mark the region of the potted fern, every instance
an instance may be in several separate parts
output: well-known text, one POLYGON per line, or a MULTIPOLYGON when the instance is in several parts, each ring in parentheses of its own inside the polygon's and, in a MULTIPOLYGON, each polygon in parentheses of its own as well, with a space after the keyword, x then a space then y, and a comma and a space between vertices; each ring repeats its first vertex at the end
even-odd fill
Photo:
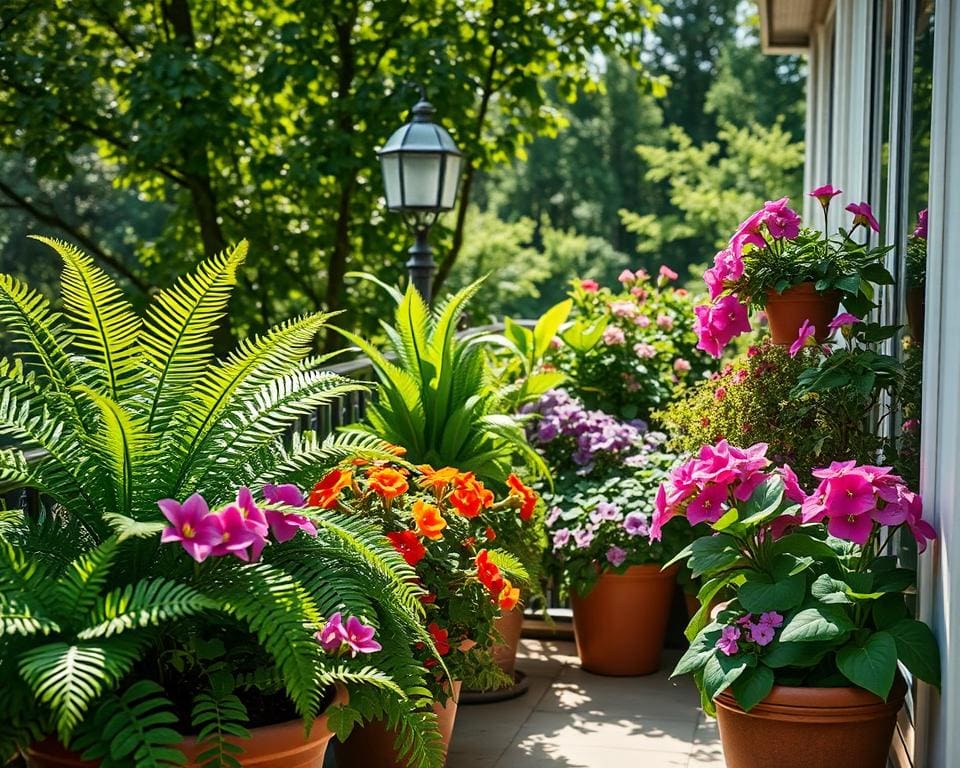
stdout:
MULTIPOLYGON (((319 762, 333 730, 343 732, 372 713, 370 690, 397 724, 409 765, 434 766, 442 760, 434 716, 419 682, 423 669, 410 647, 431 647, 414 572, 370 524, 329 510, 301 508, 295 483, 345 447, 306 432, 285 445, 282 436, 290 423, 357 385, 322 371, 311 352, 315 335, 328 321, 324 314, 302 316, 244 341, 223 361, 213 358, 211 336, 222 317, 247 249, 245 242, 208 261, 153 298, 144 318, 136 315, 115 283, 85 255, 68 244, 44 239, 63 258, 62 314, 38 293, 10 276, 0 274, 0 322, 23 351, 18 361, 0 363, 0 432, 16 444, 0 451, 0 483, 37 488, 49 504, 39 519, 5 515, 0 538, 0 760, 20 750, 30 766, 229 765, 288 766, 290 758, 319 762), (40 450, 40 459, 27 462, 26 450, 40 450)), ((382 441, 366 439, 350 450, 374 457, 390 456, 382 441)))

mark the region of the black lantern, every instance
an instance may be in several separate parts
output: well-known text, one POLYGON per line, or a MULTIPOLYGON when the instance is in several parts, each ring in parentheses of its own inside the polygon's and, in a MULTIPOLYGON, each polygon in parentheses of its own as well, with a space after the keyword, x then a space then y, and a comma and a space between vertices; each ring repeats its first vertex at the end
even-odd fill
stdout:
POLYGON ((401 213, 415 237, 415 243, 409 250, 410 258, 406 265, 412 282, 426 300, 430 300, 432 278, 435 266, 428 240, 428 232, 440 213, 451 210, 456 204, 463 156, 446 130, 432 121, 436 110, 423 96, 413 108, 411 122, 398 129, 379 152, 384 183, 386 203, 389 210, 401 213))

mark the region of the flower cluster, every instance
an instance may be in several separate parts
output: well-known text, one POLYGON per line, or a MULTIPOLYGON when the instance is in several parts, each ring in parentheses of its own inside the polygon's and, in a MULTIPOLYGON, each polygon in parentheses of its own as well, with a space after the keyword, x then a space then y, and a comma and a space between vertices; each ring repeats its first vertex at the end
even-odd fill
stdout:
POLYGON ((813 475, 821 481, 814 491, 802 501, 802 518, 805 523, 827 522, 827 529, 831 535, 864 546, 875 531, 875 524, 894 528, 905 523, 913 535, 921 552, 926 548, 928 541, 935 538, 935 532, 930 524, 922 519, 922 505, 920 496, 909 489, 900 476, 893 473, 892 468, 858 464, 854 461, 831 462, 829 467, 814 470, 813 475))
POLYGON ((571 294, 573 305, 570 324, 556 339, 546 361, 559 371, 568 375, 571 389, 589 406, 626 419, 646 419, 651 411, 668 399, 689 380, 701 376, 709 366, 709 359, 696 349, 692 312, 698 298, 676 284, 678 273, 663 265, 654 277, 644 269, 623 271, 619 277, 619 291, 601 287, 592 281, 579 281, 571 294))
POLYGON ((246 562, 257 562, 268 541, 268 533, 279 543, 290 541, 300 530, 311 536, 318 535, 315 526, 306 516, 288 511, 290 507, 304 507, 305 501, 299 489, 292 485, 267 485, 262 489, 266 504, 261 507, 256 504, 248 487, 240 488, 235 502, 215 512, 211 512, 205 499, 197 492, 181 503, 173 499, 159 500, 158 505, 169 524, 162 532, 161 543, 179 542, 185 551, 197 562, 203 562, 207 557, 232 555, 246 562))
MULTIPOLYGON (((816 283, 818 291, 835 290, 844 295, 844 302, 868 309, 871 304, 853 277, 860 276, 865 266, 879 266, 883 253, 882 249, 869 250, 854 240, 852 234, 859 226, 879 232, 877 220, 867 202, 852 203, 845 209, 853 215, 853 227, 832 239, 811 230, 801 229, 799 216, 788 204, 788 197, 766 203, 742 222, 730 239, 728 245, 715 255, 713 266, 705 272, 704 279, 709 291, 710 303, 696 308, 695 332, 698 338, 698 348, 717 358, 732 339, 750 330, 749 306, 763 307, 770 292, 781 293, 788 288, 805 282, 816 283), (858 287, 854 290, 848 288, 851 283, 858 287)), ((828 184, 808 193, 820 202, 825 215, 832 199, 841 192, 828 184)))
POLYGON ((741 650, 740 645, 745 642, 752 643, 760 647, 768 646, 774 639, 776 632, 784 623, 784 617, 776 611, 769 611, 761 614, 758 619, 754 620, 753 614, 747 613, 737 619, 733 624, 729 624, 722 629, 720 638, 715 642, 715 647, 727 656, 737 655, 741 650))
POLYGON ((360 654, 369 654, 382 650, 381 644, 374 639, 375 633, 375 628, 365 624, 354 616, 349 617, 344 624, 341 612, 336 612, 328 620, 322 629, 316 633, 315 638, 327 653, 341 655, 348 652, 353 656, 360 654))

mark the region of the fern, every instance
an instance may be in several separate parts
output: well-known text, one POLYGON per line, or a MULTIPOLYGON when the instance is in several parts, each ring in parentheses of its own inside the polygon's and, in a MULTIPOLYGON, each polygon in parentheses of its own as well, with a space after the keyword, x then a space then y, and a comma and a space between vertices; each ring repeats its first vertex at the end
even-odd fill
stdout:
POLYGON ((162 695, 162 689, 155 682, 143 680, 133 684, 119 696, 111 695, 104 700, 93 719, 84 724, 74 743, 75 748, 82 750, 84 759, 100 761, 101 768, 128 768, 131 764, 141 768, 167 768, 186 764, 186 757, 175 747, 181 740, 181 736, 169 726, 177 723, 177 717, 171 712, 172 704, 162 695))
POLYGON ((48 635, 53 632, 57 632, 61 629, 57 623, 43 616, 42 610, 34 607, 20 597, 9 597, 0 593, 0 635, 15 635, 26 636, 39 634, 48 635))
POLYGON ((157 626, 172 620, 194 615, 215 608, 215 603, 190 586, 161 578, 141 580, 136 584, 112 590, 98 600, 87 620, 89 626, 78 633, 78 639, 85 640, 110 636, 135 628, 157 626))
POLYGON ((250 739, 250 732, 244 727, 248 720, 247 710, 234 692, 234 677, 224 670, 216 670, 210 676, 210 691, 195 696, 191 717, 192 724, 197 733, 196 739, 198 746, 205 749, 197 757, 198 764, 215 768, 240 768, 241 764, 237 757, 244 750, 238 741, 250 739))

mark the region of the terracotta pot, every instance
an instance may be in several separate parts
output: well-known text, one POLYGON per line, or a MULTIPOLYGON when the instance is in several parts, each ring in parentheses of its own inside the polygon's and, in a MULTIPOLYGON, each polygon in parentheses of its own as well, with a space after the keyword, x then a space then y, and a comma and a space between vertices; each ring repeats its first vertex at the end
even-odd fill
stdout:
POLYGON ((513 679, 516 663, 516 658, 522 633, 523 621, 523 612, 519 606, 497 618, 494 627, 503 639, 502 643, 493 646, 491 650, 493 657, 502 671, 513 679))
POLYGON ((588 595, 572 594, 573 619, 576 644, 582 667, 586 670, 598 674, 620 676, 648 675, 658 669, 666 633, 678 566, 662 571, 658 564, 630 566, 624 574, 603 573, 588 595))
MULTIPOLYGON (((399 761, 394 748, 396 733, 380 722, 370 722, 354 730, 345 742, 334 742, 334 749, 337 768, 406 768, 406 764, 399 761)), ((438 727, 443 741, 444 751, 448 751, 454 728, 461 685, 461 681, 454 681, 452 685, 454 694, 447 702, 445 706, 433 705, 438 718, 438 727)))
POLYGON ((728 692, 721 693, 716 699, 718 723, 727 768, 837 768, 885 768, 899 710, 903 703, 906 687, 899 674, 887 702, 873 694, 856 687, 826 688, 805 688, 774 686, 768 697, 746 714, 728 692))
POLYGON ((815 291, 813 283, 803 283, 785 290, 781 295, 772 290, 767 292, 765 308, 773 343, 781 345, 789 345, 794 342, 804 321, 809 320, 816 328, 815 337, 817 341, 823 341, 829 333, 828 325, 837 313, 840 301, 840 292, 832 291, 822 294, 815 291))
MULTIPOLYGON (((308 738, 306 737, 303 722, 299 720, 251 729, 251 739, 230 740, 243 747, 244 753, 238 757, 242 766, 252 768, 322 768, 327 747, 333 736, 327 725, 327 718, 325 714, 315 721, 308 738)), ((64 749, 54 740, 48 740, 25 750, 24 757, 29 768, 96 768, 100 763, 81 760, 79 756, 64 749)), ((185 768, 197 768, 196 757, 210 746, 199 746, 192 737, 178 745, 188 759, 185 768)), ((331 707, 346 703, 347 691, 339 685, 331 707)))
POLYGON ((908 321, 912 335, 918 344, 922 345, 923 341, 925 316, 925 287, 917 286, 915 287, 908 287, 906 293, 906 308, 908 321))

